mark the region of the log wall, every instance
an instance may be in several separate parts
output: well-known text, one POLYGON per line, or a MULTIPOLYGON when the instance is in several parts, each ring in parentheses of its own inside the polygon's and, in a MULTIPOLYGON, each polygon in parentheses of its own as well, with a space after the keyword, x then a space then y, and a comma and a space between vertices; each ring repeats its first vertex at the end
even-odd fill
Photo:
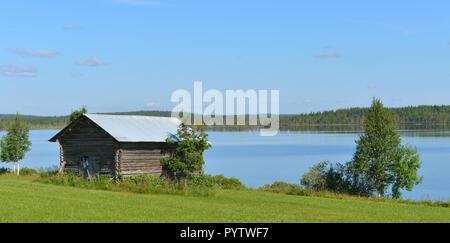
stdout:
POLYGON ((120 171, 123 176, 132 176, 140 174, 148 174, 157 176, 166 175, 167 169, 163 167, 160 161, 162 157, 169 156, 174 149, 174 145, 169 145, 165 143, 121 143, 120 146, 121 153, 120 154, 120 171))
POLYGON ((94 158, 98 158, 100 170, 98 174, 114 177, 116 173, 116 152, 120 145, 108 134, 89 119, 85 118, 78 121, 78 123, 63 134, 58 139, 61 145, 61 165, 64 165, 63 170, 67 172, 73 172, 80 175, 81 171, 81 156, 88 156, 94 158))

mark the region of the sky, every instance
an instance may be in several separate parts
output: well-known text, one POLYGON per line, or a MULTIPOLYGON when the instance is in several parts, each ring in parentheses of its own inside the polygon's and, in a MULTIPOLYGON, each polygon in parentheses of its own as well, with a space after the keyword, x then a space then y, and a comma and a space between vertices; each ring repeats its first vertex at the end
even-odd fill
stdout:
POLYGON ((170 110, 177 104, 170 102, 172 92, 178 89, 193 91, 194 81, 203 81, 203 89, 234 90, 262 89, 280 91, 280 113, 293 114, 343 108, 369 106, 373 97, 381 98, 386 106, 395 107, 427 104, 450 105, 450 1, 361 1, 233 0, 222 1, 200 0, 32 0, 3 1, 0 10, 0 113, 16 113, 39 115, 64 115, 86 104, 90 112, 105 112, 147 110, 170 110))

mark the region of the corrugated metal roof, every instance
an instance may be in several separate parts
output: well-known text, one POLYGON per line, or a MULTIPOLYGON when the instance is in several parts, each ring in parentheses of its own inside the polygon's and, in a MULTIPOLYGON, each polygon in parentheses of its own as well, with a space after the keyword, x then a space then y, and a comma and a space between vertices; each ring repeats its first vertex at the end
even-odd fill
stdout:
POLYGON ((84 114, 91 120, 120 142, 165 142, 169 136, 178 141, 176 134, 178 127, 181 123, 180 119, 174 118, 142 116, 111 115, 110 115, 90 114, 84 114))

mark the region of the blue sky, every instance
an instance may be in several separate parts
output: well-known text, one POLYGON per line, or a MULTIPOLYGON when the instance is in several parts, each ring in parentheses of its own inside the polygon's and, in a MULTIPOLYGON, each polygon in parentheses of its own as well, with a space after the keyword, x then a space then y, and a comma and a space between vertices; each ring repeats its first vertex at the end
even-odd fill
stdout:
POLYGON ((193 81, 202 81, 205 89, 280 89, 280 113, 299 113, 357 106, 368 106, 374 96, 381 98, 388 107, 427 104, 450 104, 450 3, 446 1, 302 1, 234 0, 221 1, 201 0, 165 0, 155 1, 133 0, 34 0, 3 1, 0 12, 0 113, 16 113, 43 115, 61 115, 86 104, 91 112, 146 110, 170 110, 175 104, 170 102, 171 93, 177 89, 193 90, 193 81))

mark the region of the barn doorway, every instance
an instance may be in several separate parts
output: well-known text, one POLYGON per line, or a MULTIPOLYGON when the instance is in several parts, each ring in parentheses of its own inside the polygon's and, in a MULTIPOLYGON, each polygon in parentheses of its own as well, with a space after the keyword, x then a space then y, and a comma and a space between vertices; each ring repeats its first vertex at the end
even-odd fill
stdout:
POLYGON ((81 156, 80 162, 81 168, 81 172, 82 176, 84 179, 89 178, 98 177, 100 173, 100 160, 98 156, 81 156))

